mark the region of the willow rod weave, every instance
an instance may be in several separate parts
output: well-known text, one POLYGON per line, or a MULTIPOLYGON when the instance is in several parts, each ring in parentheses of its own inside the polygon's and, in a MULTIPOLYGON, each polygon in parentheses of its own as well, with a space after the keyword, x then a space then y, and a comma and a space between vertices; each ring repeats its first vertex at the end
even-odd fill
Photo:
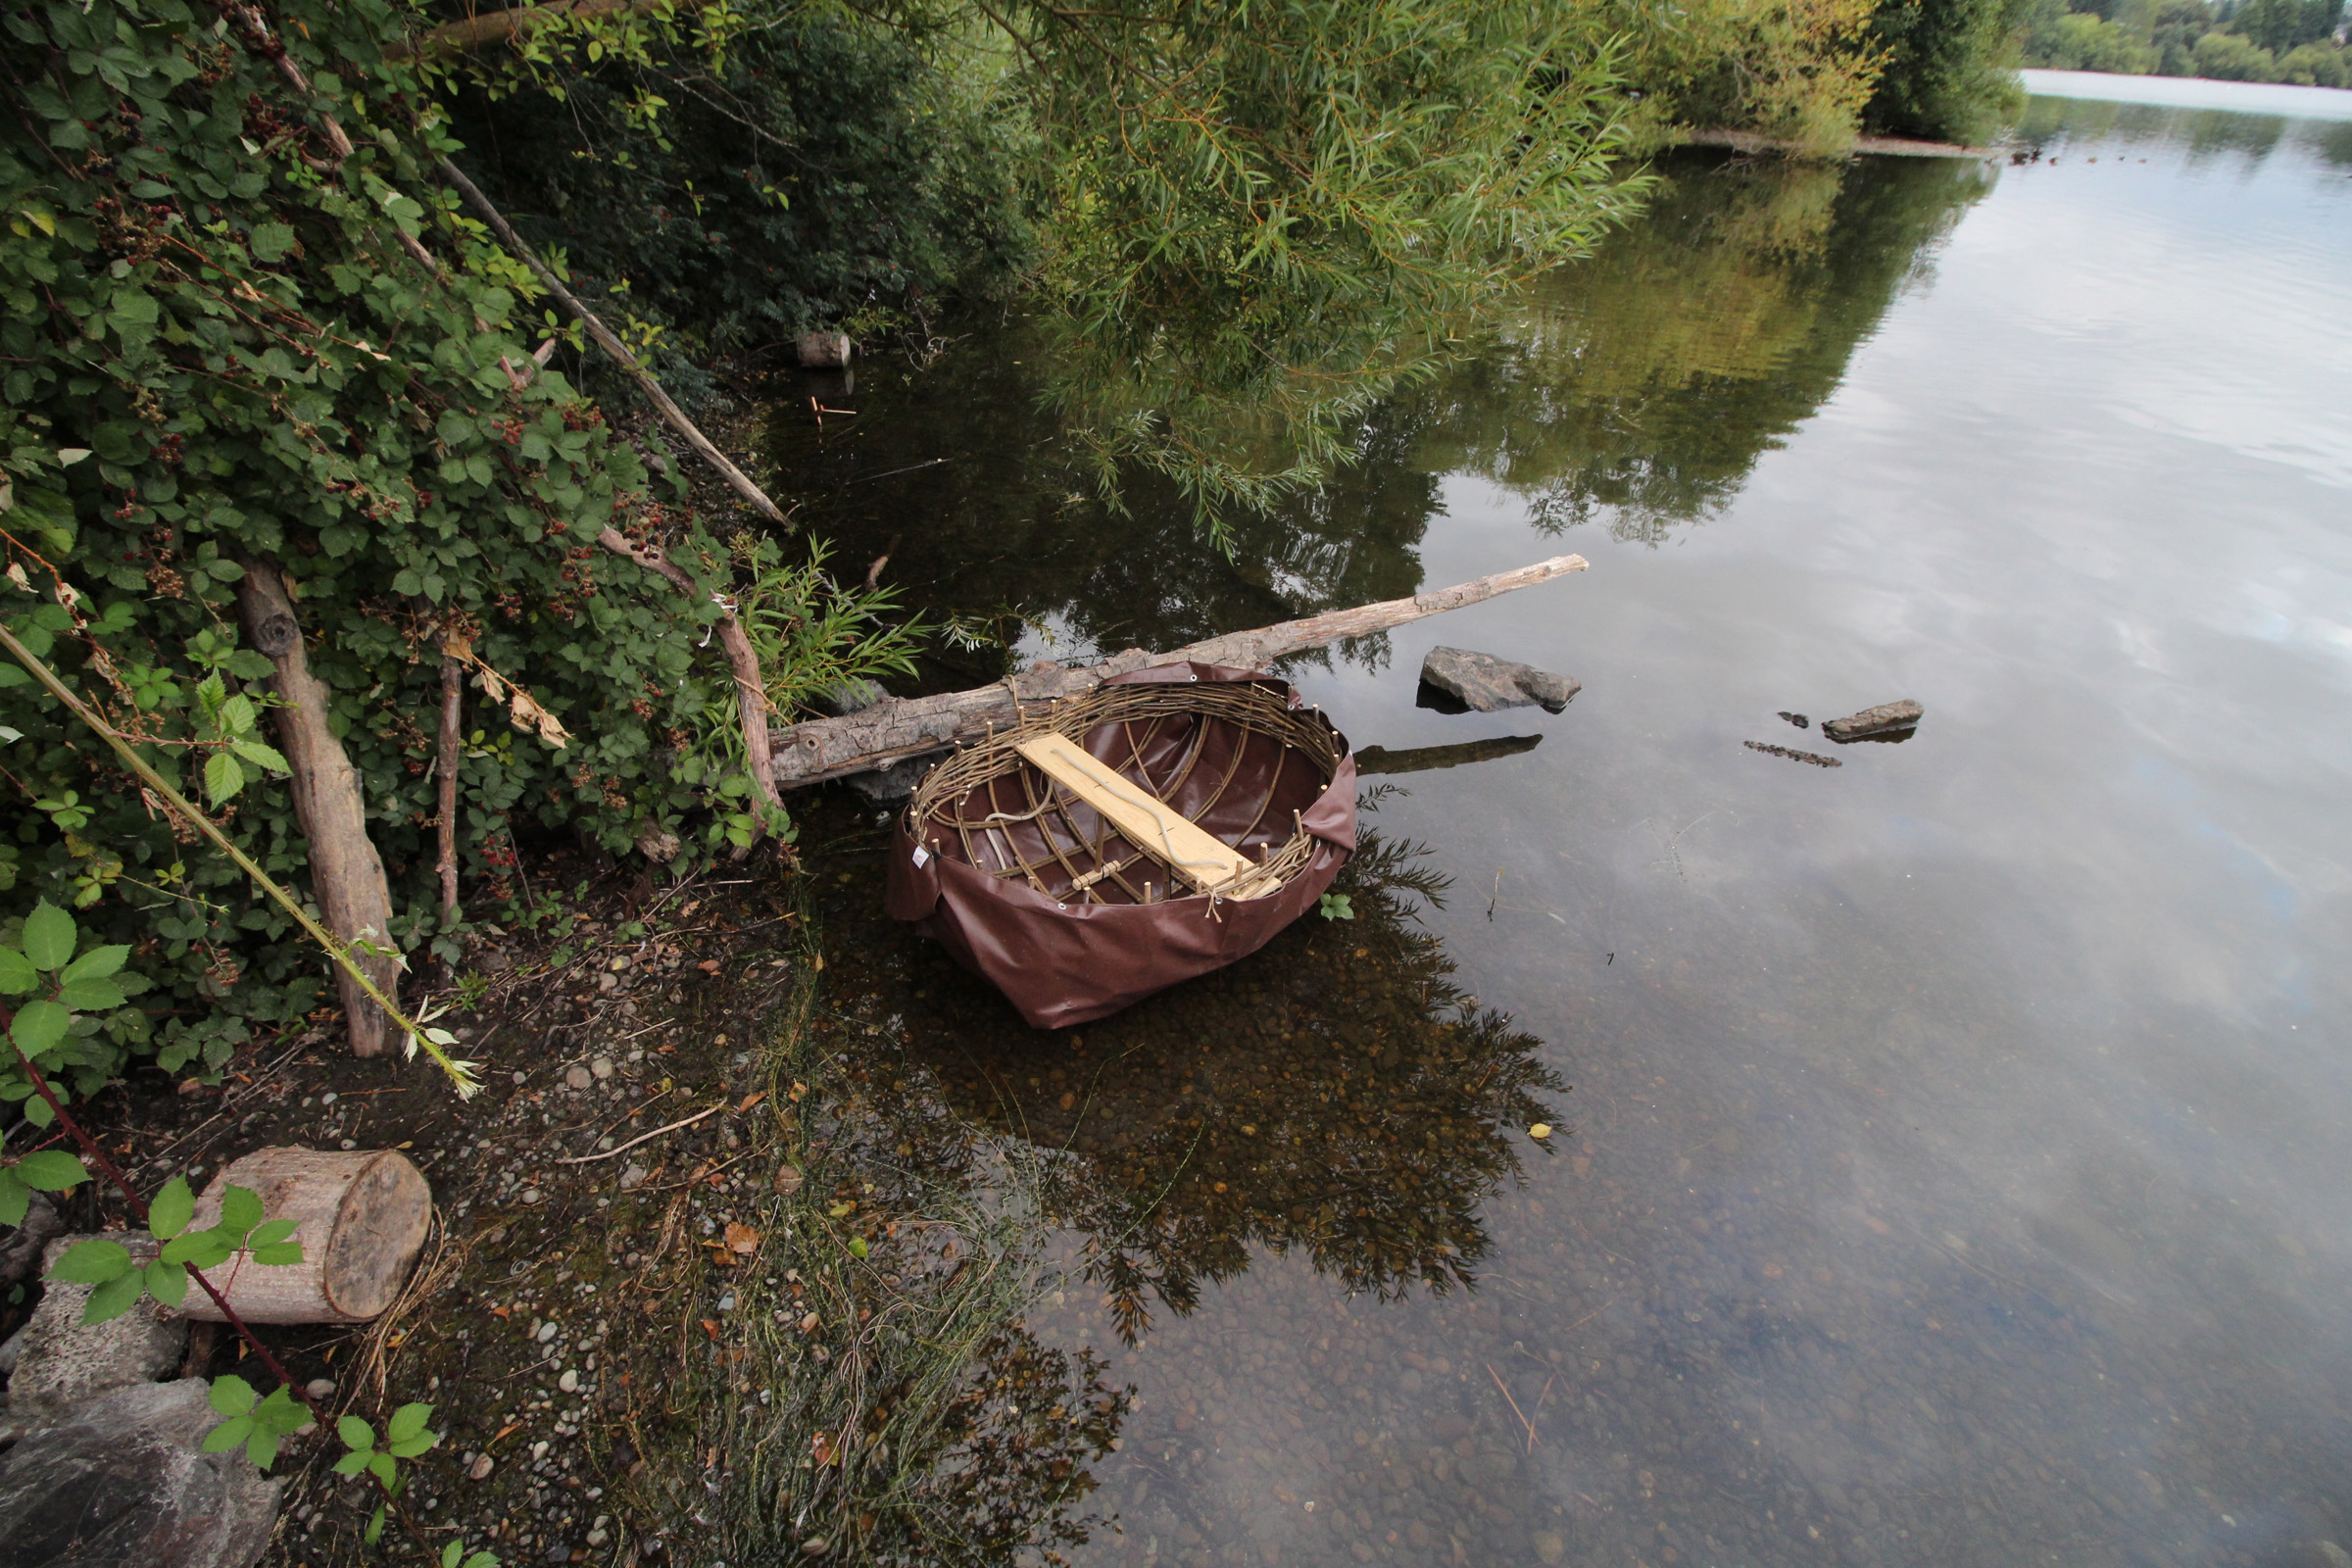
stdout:
POLYGON ((1172 801, 1200 768, 1214 724, 1243 732, 1205 798, 1190 809, 1195 820, 1207 816, 1239 779, 1265 775, 1245 830, 1217 835, 1247 857, 1250 840, 1267 828, 1267 850, 1253 867, 1208 894, 1213 899, 1250 896, 1286 882, 1310 862, 1316 842, 1294 821, 1278 845, 1266 818, 1285 775, 1302 767, 1315 773, 1315 795, 1328 785, 1341 760, 1335 736, 1310 710, 1292 710, 1279 688, 1257 683, 1151 682, 1102 686, 1081 697, 1054 704, 941 763, 924 778, 907 808, 916 842, 960 858, 998 878, 1017 880, 1057 901, 1148 904, 1200 895, 1172 877, 1168 867, 1021 758, 1015 747, 1033 737, 1055 732, 1084 747, 1106 726, 1120 725, 1122 739, 1102 759, 1123 777, 1162 801, 1172 801), (1155 740, 1190 730, 1174 766, 1154 776, 1145 759, 1155 740))

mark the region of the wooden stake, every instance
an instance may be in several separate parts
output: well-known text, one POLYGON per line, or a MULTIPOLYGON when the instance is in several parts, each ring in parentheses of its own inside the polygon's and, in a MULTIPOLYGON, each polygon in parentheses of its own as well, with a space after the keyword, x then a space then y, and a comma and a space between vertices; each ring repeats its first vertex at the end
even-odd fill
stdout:
POLYGON ((1163 654, 1132 649, 1080 670, 1047 664, 987 687, 915 699, 892 699, 842 717, 813 720, 784 728, 776 734, 773 775, 778 787, 795 787, 879 768, 986 736, 994 726, 1019 723, 1022 705, 1080 696, 1109 677, 1154 664, 1187 662, 1261 670, 1289 654, 1377 632, 1588 568, 1585 559, 1570 554, 1436 591, 1216 637, 1163 654))
POLYGON ((458 876, 457 819, 460 764, 462 760, 462 717, 464 663, 446 645, 441 666, 442 699, 438 742, 438 868, 444 924, 454 924, 461 916, 458 876))
MULTIPOLYGON (((735 613, 725 600, 720 600, 723 614, 717 628, 718 639, 732 668, 749 768, 768 805, 782 806, 767 719, 768 707, 759 659, 735 613)), ((690 595, 699 592, 693 578, 657 548, 632 546, 616 529, 606 527, 597 541, 609 550, 632 560, 690 595)))
MULTIPOLYGON (((291 792, 299 824, 307 840, 312 887, 328 931, 347 944, 362 936, 379 947, 390 948, 393 907, 383 864, 368 833, 361 780, 329 724, 327 687, 308 671, 302 632, 275 563, 249 558, 236 589, 252 644, 275 664, 274 690, 287 706, 273 709, 282 750, 291 768, 291 792)), ((365 1057, 380 1054, 389 1047, 387 1016, 349 974, 338 967, 336 977, 353 1054, 365 1057)), ((376 990, 390 997, 402 966, 395 956, 354 956, 376 990)))

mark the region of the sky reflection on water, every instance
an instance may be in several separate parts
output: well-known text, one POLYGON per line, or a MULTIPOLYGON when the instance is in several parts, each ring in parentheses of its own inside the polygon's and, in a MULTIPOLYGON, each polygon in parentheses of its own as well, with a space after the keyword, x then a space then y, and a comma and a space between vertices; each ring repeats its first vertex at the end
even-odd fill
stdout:
MULTIPOLYGON (((991 501, 915 490, 815 512, 852 554, 947 519, 898 558, 935 603, 1007 602, 1066 640, 1150 644, 1491 571, 1568 547, 1592 557, 1592 573, 1453 614, 1297 676, 1361 745, 1398 751, 1542 731, 1541 747, 1401 777, 1375 820, 1454 884, 1426 919, 1466 992, 1505 1014, 1572 1092, 1537 1096, 1565 1133, 1491 1168, 1471 1289, 1349 1293, 1308 1247, 1247 1242, 1128 1349, 1085 1292, 1070 1292, 1039 1331, 1103 1348, 1144 1396, 1096 1499, 1119 1517, 1082 1563, 2226 1563, 2340 1568, 2352 1540, 2352 1058, 2346 1052, 2352 656, 2352 186, 2328 125, 2224 116, 2230 92, 2208 83, 2201 109, 2037 100, 2025 130, 2040 161, 1999 169, 1871 161, 1836 177, 1683 164, 1653 224, 1545 290, 1478 361, 1396 400, 1367 425, 1367 461, 1318 505, 1246 533, 1237 563, 1200 564, 1172 519, 1061 525, 1046 460, 1004 456, 991 501), (1568 712, 1447 716, 1414 707, 1417 662, 1443 641, 1582 677, 1568 712), (1776 712, 1827 717, 1902 696, 1928 710, 1908 744, 1838 748, 1776 712), (1838 755, 1831 771, 1743 749, 1746 740, 1838 755)), ((1140 1006, 1115 1027, 1249 1060, 1251 997, 1308 959, 1275 951, 1234 972, 1230 1029, 1180 997, 1140 1006)), ((976 990, 934 1007, 977 1052, 1002 1032, 976 990)), ((1069 1111, 1045 1072, 1002 1092, 1069 1111)), ((1090 1136, 1123 1147, 1115 1084, 1090 1136)))

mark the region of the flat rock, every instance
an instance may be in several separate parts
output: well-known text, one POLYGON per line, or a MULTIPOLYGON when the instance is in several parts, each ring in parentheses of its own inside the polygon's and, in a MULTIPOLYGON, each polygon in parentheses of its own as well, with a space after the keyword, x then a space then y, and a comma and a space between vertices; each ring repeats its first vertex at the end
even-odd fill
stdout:
POLYGON ((1422 681, 1458 700, 1472 710, 1484 712, 1535 704, 1553 713, 1561 712, 1581 688, 1581 681, 1483 653, 1441 646, 1430 651, 1420 671, 1422 681))
POLYGON ((142 1568, 252 1568, 269 1543, 283 1483, 263 1477, 240 1448, 215 1454, 199 1452, 198 1444, 221 1419, 210 1406, 203 1379, 122 1388, 82 1407, 70 1422, 31 1435, 12 1448, 0 1470, 0 1568, 95 1568, 133 1563, 142 1568))
MULTIPOLYGON (((51 1279, 45 1283, 43 1298, 23 1333, 10 1382, 8 1427, 21 1432, 69 1419, 78 1405, 126 1386, 150 1384, 175 1371, 186 1348, 187 1323, 144 1298, 127 1311, 99 1325, 84 1325, 80 1319, 93 1287, 51 1279)), ((150 1259, 158 1249, 149 1238, 118 1234, 102 1238, 129 1247, 135 1259, 150 1259)), ((68 1236, 53 1239, 45 1250, 44 1274, 64 1250, 89 1237, 68 1236)))
POLYGON ((1821 731, 1834 741, 1842 742, 1915 728, 1924 715, 1924 707, 1916 701, 1903 700, 1871 708, 1843 717, 1822 721, 1821 731))

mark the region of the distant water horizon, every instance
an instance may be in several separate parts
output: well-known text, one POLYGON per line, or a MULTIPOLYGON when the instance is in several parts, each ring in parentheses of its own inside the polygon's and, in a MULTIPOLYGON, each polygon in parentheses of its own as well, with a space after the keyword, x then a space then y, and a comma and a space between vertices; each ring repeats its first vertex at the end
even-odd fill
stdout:
POLYGON ((2035 95, 2123 102, 2169 107, 2218 110, 2293 119, 2352 122, 2352 89, 2091 72, 2026 69, 2019 72, 2029 92, 2035 95))

